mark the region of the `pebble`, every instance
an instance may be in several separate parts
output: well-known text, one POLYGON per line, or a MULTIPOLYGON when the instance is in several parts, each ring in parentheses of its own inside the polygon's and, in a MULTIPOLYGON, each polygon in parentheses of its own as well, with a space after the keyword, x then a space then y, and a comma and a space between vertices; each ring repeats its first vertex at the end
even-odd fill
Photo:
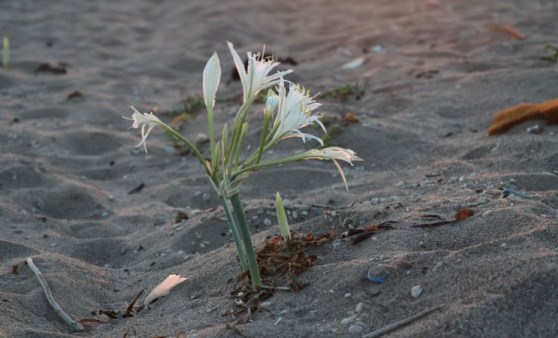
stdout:
POLYGON ((349 328, 349 333, 354 334, 358 334, 362 332, 363 331, 363 327, 358 325, 351 325, 349 328))
POLYGON ((364 306, 365 305, 361 302, 357 304, 355 309, 356 313, 362 313, 364 306))
POLYGON ((264 218, 263 222, 265 226, 270 226, 272 225, 272 221, 268 218, 264 218))
POLYGON ((348 298, 352 296, 352 294, 351 293, 347 293, 343 296, 346 298, 348 298))
POLYGON ((440 261, 438 261, 435 265, 432 270, 434 272, 442 266, 442 262, 440 261))
POLYGON ((527 127, 527 132, 533 134, 542 134, 544 131, 544 129, 537 124, 537 125, 532 126, 528 128, 527 127))
POLYGON ((401 187, 405 185, 405 182, 403 181, 399 181, 394 185, 397 187, 401 187))
POLYGON ((348 325, 353 322, 356 318, 353 316, 349 316, 351 317, 347 317, 341 320, 341 324, 344 325, 348 325))
POLYGON ((264 308, 268 308, 272 306, 274 304, 270 301, 267 301, 260 303, 260 307, 264 308))
POLYGON ((207 143, 209 141, 209 137, 206 134, 202 133, 198 133, 195 138, 195 143, 199 145, 207 143))
POLYGON ((421 286, 419 285, 414 285, 411 290, 411 294, 413 298, 417 298, 421 295, 423 290, 421 286))

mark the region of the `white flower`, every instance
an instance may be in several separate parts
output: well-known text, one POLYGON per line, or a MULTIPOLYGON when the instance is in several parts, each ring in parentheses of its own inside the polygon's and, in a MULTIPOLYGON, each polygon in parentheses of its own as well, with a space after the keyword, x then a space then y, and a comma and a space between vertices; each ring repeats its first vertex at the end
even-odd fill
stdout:
POLYGON ((204 69, 203 74, 203 92, 205 104, 208 110, 212 110, 215 102, 215 97, 219 84, 221 76, 221 69, 219 59, 217 53, 214 53, 208 61, 204 69))
POLYGON ((304 158, 307 159, 332 160, 339 172, 344 183, 346 190, 348 190, 348 186, 346 178, 344 173, 341 167, 337 161, 340 160, 347 162, 352 166, 353 165, 352 161, 362 161, 362 159, 357 156, 355 152, 349 149, 342 148, 338 147, 329 147, 322 149, 313 149, 306 152, 308 156, 304 158))
POLYGON ((123 118, 133 121, 132 128, 138 129, 141 125, 141 130, 142 140, 135 147, 139 147, 143 145, 146 153, 147 153, 146 140, 149 134, 154 127, 158 125, 164 125, 162 121, 157 118, 153 113, 140 113, 135 107, 131 106, 134 111, 131 117, 132 118, 124 117, 123 118), (145 130, 147 126, 147 131, 145 130))
POLYGON ((349 149, 338 147, 327 147, 329 148, 317 149, 313 149, 308 151, 311 155, 310 157, 315 159, 328 160, 341 160, 347 162, 351 165, 353 165, 352 161, 362 161, 362 159, 357 156, 355 152, 349 149))
POLYGON ((275 140, 279 140, 292 137, 300 137, 305 143, 306 137, 314 139, 323 144, 322 140, 314 135, 303 133, 299 130, 316 122, 318 123, 324 132, 326 132, 325 128, 319 119, 320 115, 311 113, 321 105, 308 95, 308 91, 305 91, 302 87, 291 84, 287 94, 283 79, 281 80, 278 87, 278 97, 279 99, 277 111, 276 122, 279 126, 275 136, 275 140))
POLYGON ((285 75, 293 71, 292 70, 282 71, 268 76, 272 69, 276 67, 279 63, 271 60, 264 60, 263 55, 253 54, 250 52, 247 53, 248 59, 247 71, 238 53, 236 52, 232 43, 227 42, 243 87, 243 99, 245 103, 251 98, 258 94, 258 92, 279 83, 280 79, 285 75))

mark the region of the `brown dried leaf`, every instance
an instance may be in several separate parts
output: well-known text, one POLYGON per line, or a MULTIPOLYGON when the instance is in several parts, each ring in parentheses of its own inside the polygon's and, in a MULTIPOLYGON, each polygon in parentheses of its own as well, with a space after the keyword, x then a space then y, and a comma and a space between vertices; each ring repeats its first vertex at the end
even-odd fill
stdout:
POLYGON ((456 222, 459 221, 464 220, 474 215, 474 211, 472 209, 466 208, 457 212, 455 216, 455 220, 456 222))
POLYGON ((20 262, 18 263, 17 263, 13 265, 12 266, 12 272, 10 273, 17 275, 18 275, 21 262, 20 262))
POLYGON ((490 25, 490 29, 497 32, 502 33, 516 40, 521 40, 525 39, 525 36, 513 27, 506 25, 496 24, 492 24, 494 25, 490 25))
POLYGON ((125 314, 122 316, 125 318, 132 317, 134 316, 136 312, 134 309, 134 307, 136 303, 139 298, 143 293, 145 290, 146 289, 142 289, 128 306, 127 306, 125 314))
POLYGON ((359 121, 359 119, 357 115, 353 112, 349 111, 350 112, 345 113, 342 119, 343 122, 350 123, 358 123, 359 121))

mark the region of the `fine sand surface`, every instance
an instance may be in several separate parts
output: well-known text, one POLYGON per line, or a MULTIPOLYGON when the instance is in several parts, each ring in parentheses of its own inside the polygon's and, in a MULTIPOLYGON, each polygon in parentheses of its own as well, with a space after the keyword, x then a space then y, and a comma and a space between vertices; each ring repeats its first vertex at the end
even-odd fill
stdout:
MULTIPOLYGON (((391 333, 390 337, 555 337, 558 333, 558 126, 544 126, 542 135, 525 131, 539 121, 526 122, 499 136, 488 137, 485 133, 495 112, 522 102, 538 102, 558 97, 558 65, 541 59, 545 44, 558 42, 558 3, 553 0, 461 0, 157 1, 17 1, 1 1, 0 34, 11 38, 11 67, 0 72, 0 337, 124 337, 176 336, 181 331, 192 337, 236 336, 259 337, 325 337, 360 336, 439 305, 444 308, 391 333), (393 221, 394 230, 384 231, 356 245, 342 239, 308 250, 317 257, 316 265, 299 277, 309 284, 298 293, 279 291, 237 331, 227 329, 236 298, 230 296, 239 267, 223 213, 194 156, 181 156, 161 129, 154 130, 149 139, 149 156, 134 147, 141 137, 122 116, 131 116, 130 103, 144 111, 172 111, 186 98, 201 95, 201 74, 206 60, 216 49, 224 71, 218 97, 236 97, 242 92, 239 83, 231 80, 232 61, 225 46, 228 39, 242 52, 263 48, 279 57, 294 59, 292 81, 301 82, 314 93, 327 93, 338 86, 358 84, 363 92, 324 99, 322 111, 337 131, 331 142, 354 150, 365 160, 345 169, 350 187, 348 193, 331 162, 300 163, 274 168, 252 175, 241 188, 256 247, 261 248, 265 237, 278 234, 273 203, 276 190, 288 200, 292 229, 301 232, 345 231, 349 227, 393 221), (191 278, 132 318, 111 319, 76 334, 53 313, 28 265, 20 264, 17 275, 11 268, 31 256, 44 275, 61 307, 75 319, 94 318, 92 310, 123 310, 142 289, 150 290, 172 272, 191 278), (411 227, 429 214, 449 219, 466 206, 474 211, 474 216, 454 224, 430 228, 411 227), (35 70, 43 63, 67 63, 65 74, 35 70), (368 270, 390 273, 384 284, 374 284, 365 278, 368 270), (360 121, 335 127, 335 121, 352 111, 360 121), (524 190, 524 196, 502 197, 502 187, 524 190), (361 57, 365 61, 357 68, 343 69, 343 65, 361 57), (411 289, 419 284, 423 291, 418 298, 411 297, 411 289), (174 223, 178 212, 188 213, 189 219, 174 223), (143 191, 127 194, 143 182, 143 191), (77 90, 83 96, 67 98, 77 90)), ((185 124, 183 132, 194 140, 206 130, 203 112, 185 124)), ((218 124, 232 120, 239 101, 218 102, 218 124)), ((261 107, 253 107, 248 143, 257 143, 261 107)), ((294 139, 275 151, 283 154, 313 146, 294 139)), ((160 114, 166 122, 174 117, 160 114)))

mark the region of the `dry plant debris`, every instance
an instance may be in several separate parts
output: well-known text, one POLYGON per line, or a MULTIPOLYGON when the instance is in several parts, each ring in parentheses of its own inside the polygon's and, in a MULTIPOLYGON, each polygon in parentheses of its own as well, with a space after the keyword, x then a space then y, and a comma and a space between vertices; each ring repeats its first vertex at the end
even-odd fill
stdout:
POLYGON ((393 224, 397 222, 391 221, 387 221, 382 223, 373 225, 366 226, 362 228, 357 228, 351 229, 345 232, 341 236, 341 238, 345 238, 355 236, 352 241, 352 244, 356 244, 363 241, 367 239, 379 231, 386 230, 390 230, 395 228, 387 224, 393 224))
POLYGON ((474 210, 466 208, 457 212, 453 220, 443 220, 441 216, 437 215, 422 215, 421 218, 432 220, 425 223, 414 224, 410 227, 428 228, 441 226, 450 224, 454 224, 461 221, 466 219, 474 215, 474 210), (432 221, 436 219, 439 221, 432 221))
POLYGON ((319 246, 331 241, 336 237, 331 230, 320 235, 310 233, 302 234, 292 233, 292 240, 285 242, 284 238, 280 235, 265 239, 265 246, 256 253, 262 279, 262 286, 254 291, 249 280, 250 276, 248 272, 243 273, 238 277, 237 282, 231 294, 235 299, 237 310, 231 313, 236 320, 229 328, 234 329, 236 324, 243 324, 249 320, 251 313, 257 311, 261 302, 271 297, 276 290, 295 291, 301 290, 306 284, 297 280, 296 276, 312 267, 317 260, 316 256, 307 254, 303 249, 307 247, 319 246))
POLYGON ((547 124, 558 123, 558 98, 548 100, 537 104, 529 103, 522 103, 496 113, 491 125, 488 130, 488 135, 490 136, 502 133, 508 130, 512 127, 528 120, 540 119, 544 119, 547 124))

